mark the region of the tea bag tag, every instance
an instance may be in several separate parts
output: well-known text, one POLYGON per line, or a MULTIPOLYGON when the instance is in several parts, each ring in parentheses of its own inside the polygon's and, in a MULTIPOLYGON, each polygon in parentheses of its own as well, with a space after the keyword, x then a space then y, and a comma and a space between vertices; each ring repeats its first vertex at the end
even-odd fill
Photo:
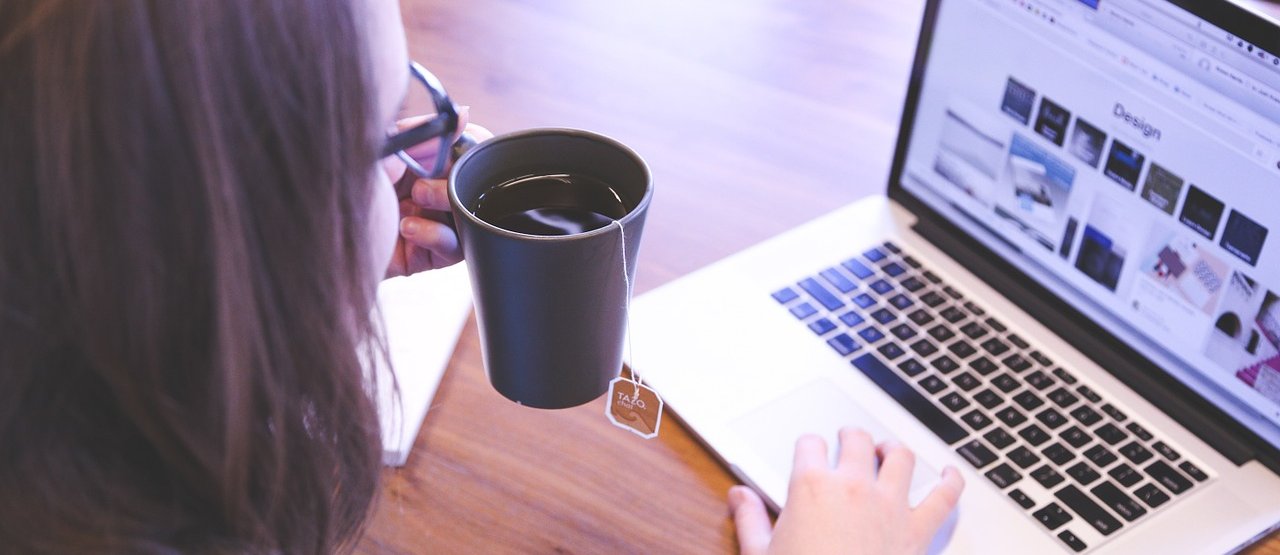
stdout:
POLYGON ((647 386, 623 377, 619 377, 611 380, 606 403, 606 415, 614 425, 629 430, 646 439, 657 437, 662 420, 663 402, 659 395, 654 390, 647 386))
POLYGON ((611 223, 618 227, 621 246, 622 272, 626 296, 624 309, 626 316, 627 330, 626 339, 628 352, 633 365, 630 372, 630 379, 620 376, 612 380, 609 385, 605 412, 610 421, 616 426, 629 430, 647 440, 658 436, 663 408, 663 402, 655 390, 643 384, 634 367, 634 352, 631 345, 630 320, 630 302, 632 289, 627 262, 625 229, 621 221, 615 220, 611 223))

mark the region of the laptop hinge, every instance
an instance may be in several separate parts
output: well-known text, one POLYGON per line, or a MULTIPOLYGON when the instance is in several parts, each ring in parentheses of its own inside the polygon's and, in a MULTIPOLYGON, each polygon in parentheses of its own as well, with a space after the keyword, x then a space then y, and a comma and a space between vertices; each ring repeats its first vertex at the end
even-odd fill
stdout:
POLYGON ((978 254, 985 249, 947 222, 940 223, 928 217, 919 219, 913 229, 938 246, 993 288, 1004 293, 1009 299, 1117 378, 1144 397, 1236 465, 1257 459, 1273 471, 1280 474, 1280 456, 1258 456, 1263 453, 1275 455, 1275 448, 1248 431, 1245 427, 1111 335, 1097 332, 1097 325, 1044 288, 1025 279, 1018 279, 1012 266, 995 256, 978 254))

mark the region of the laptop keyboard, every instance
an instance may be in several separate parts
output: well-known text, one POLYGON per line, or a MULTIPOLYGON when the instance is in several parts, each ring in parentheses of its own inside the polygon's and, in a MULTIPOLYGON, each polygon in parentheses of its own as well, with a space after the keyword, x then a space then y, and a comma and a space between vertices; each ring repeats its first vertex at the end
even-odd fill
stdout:
POLYGON ((893 243, 888 242, 772 293, 773 298, 958 453, 1013 502, 1072 551, 1083 552, 1157 512, 1211 477, 1158 433, 1129 416, 1126 411, 1052 359, 893 243))

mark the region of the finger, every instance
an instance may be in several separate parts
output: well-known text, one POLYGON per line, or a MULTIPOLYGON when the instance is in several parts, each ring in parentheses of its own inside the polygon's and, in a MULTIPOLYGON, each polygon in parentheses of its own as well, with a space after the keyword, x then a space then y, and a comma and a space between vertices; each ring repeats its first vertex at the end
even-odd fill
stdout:
POLYGON ((875 468, 874 447, 871 437, 865 430, 849 427, 840 429, 839 437, 840 441, 837 468, 851 473, 854 477, 866 479, 873 479, 875 475, 875 468))
POLYGON ((793 479, 804 472, 812 470, 824 470, 828 468, 828 451, 826 442, 821 436, 806 434, 797 439, 795 450, 792 475, 793 479))
POLYGON ((428 250, 450 258, 459 251, 459 244, 456 232, 446 224, 422 217, 412 216, 403 218, 400 223, 400 231, 406 242, 415 247, 428 250))
POLYGON ((494 137, 494 133, 482 126, 472 123, 468 123, 465 127, 465 132, 473 137, 478 142, 483 142, 494 137))
POLYGON ((918 530, 931 535, 937 531, 955 507, 964 488, 964 481, 958 470, 949 466, 943 470, 941 481, 937 485, 913 511, 913 523, 918 530))
POLYGON ((771 541, 772 527, 768 514, 760 497, 750 488, 743 486, 735 486, 730 489, 728 494, 730 507, 733 514, 740 551, 744 555, 761 555, 765 554, 771 541))
POLYGON ((910 449, 895 441, 883 443, 877 446, 876 453, 881 461, 879 471, 879 481, 895 498, 904 500, 907 498, 915 465, 915 455, 910 449))
POLYGON ((440 211, 451 211, 451 204, 449 199, 446 180, 437 179, 417 179, 411 191, 413 202, 424 209, 440 211))

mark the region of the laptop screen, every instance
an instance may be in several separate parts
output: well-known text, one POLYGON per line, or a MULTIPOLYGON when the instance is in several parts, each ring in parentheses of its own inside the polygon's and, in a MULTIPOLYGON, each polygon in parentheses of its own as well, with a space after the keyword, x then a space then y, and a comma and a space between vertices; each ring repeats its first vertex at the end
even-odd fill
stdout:
MULTIPOLYGON (((1280 54, 1238 36, 1222 21, 1211 22, 1163 0, 945 0, 937 8, 915 106, 898 169, 900 186, 1126 343, 1272 443, 1280 445, 1280 124, 1280 54)), ((1256 30, 1267 26, 1228 9, 1256 30)))

